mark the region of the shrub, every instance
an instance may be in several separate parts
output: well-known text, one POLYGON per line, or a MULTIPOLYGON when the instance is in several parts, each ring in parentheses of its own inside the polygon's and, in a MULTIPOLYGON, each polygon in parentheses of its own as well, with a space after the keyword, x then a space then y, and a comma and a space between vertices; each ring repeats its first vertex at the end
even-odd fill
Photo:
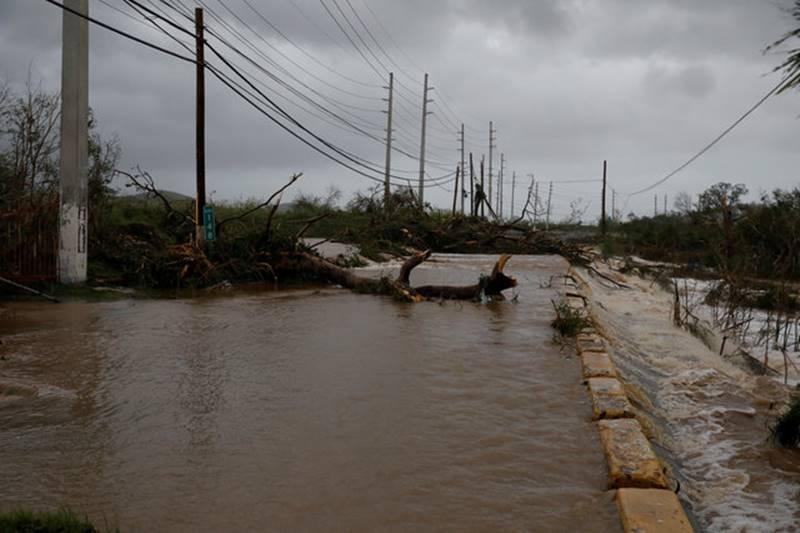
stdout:
POLYGON ((586 317, 578 310, 571 307, 564 300, 557 303, 552 301, 557 317, 551 322, 551 326, 563 337, 575 337, 581 330, 589 325, 586 317))
POLYGON ((794 448, 800 446, 800 395, 796 395, 791 401, 788 409, 778 417, 777 421, 770 429, 771 439, 774 443, 787 448, 794 448))

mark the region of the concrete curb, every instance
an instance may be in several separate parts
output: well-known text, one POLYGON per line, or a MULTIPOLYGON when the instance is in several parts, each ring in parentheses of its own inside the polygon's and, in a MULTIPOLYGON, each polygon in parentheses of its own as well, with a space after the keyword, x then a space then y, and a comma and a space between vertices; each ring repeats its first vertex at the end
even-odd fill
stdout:
POLYGON ((619 378, 619 374, 607 350, 605 340, 597 333, 596 320, 590 316, 589 301, 591 290, 588 284, 574 269, 570 267, 566 284, 569 289, 565 296, 569 306, 582 312, 593 325, 585 329, 576 337, 576 349, 581 359, 583 376, 587 383, 592 403, 592 419, 597 423, 608 467, 608 488, 617 491, 616 500, 624 531, 632 533, 691 533, 693 529, 675 493, 667 489, 668 483, 661 464, 643 432, 619 378))

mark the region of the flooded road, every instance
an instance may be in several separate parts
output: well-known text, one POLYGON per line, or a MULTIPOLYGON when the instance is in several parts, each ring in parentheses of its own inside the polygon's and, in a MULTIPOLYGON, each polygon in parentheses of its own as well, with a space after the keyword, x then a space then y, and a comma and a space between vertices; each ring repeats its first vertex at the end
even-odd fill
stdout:
MULTIPOLYGON (((68 505, 96 521, 130 531, 299 531, 436 530, 619 531, 619 523, 610 494, 605 493, 605 466, 576 357, 551 343, 554 289, 539 286, 567 268, 559 257, 514 257, 505 270, 519 279, 518 302, 400 304, 384 298, 331 289, 259 293, 189 300, 7 305, 0 314, 0 509, 68 505)), ((490 269, 496 257, 438 257, 413 271, 413 283, 471 283, 490 269)))

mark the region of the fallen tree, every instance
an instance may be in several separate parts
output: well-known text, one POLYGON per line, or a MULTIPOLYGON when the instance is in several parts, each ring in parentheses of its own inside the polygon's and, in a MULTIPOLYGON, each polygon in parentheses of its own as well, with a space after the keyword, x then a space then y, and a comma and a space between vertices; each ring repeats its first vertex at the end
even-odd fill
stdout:
POLYGON ((502 291, 517 286, 516 278, 505 275, 503 270, 511 255, 501 255, 489 276, 482 275, 477 283, 465 286, 427 285, 412 287, 410 283, 411 271, 431 256, 431 249, 415 254, 405 260, 396 279, 392 280, 386 277, 376 278, 361 276, 350 270, 339 266, 320 257, 304 252, 286 254, 280 264, 280 270, 304 271, 312 273, 319 279, 359 292, 388 295, 403 301, 417 302, 428 299, 476 300, 483 297, 499 299, 503 298, 502 291))

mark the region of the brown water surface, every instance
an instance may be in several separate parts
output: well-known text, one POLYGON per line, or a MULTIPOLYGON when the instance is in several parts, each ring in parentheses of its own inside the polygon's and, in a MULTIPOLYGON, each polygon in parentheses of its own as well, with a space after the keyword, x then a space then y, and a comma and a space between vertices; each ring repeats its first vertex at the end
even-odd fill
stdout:
MULTIPOLYGON (((618 519, 606 487, 605 468, 575 356, 551 343, 554 289, 539 287, 566 268, 560 258, 515 256, 506 270, 520 279, 518 302, 399 304, 388 299, 340 290, 273 292, 187 300, 122 301, 110 303, 11 304, 0 315, 0 511, 17 507, 52 508, 65 504, 97 521, 131 531, 319 530, 323 531, 434 530, 618 531, 618 519)), ((490 268, 494 257, 441 257, 414 272, 414 282, 470 282, 490 268)))

